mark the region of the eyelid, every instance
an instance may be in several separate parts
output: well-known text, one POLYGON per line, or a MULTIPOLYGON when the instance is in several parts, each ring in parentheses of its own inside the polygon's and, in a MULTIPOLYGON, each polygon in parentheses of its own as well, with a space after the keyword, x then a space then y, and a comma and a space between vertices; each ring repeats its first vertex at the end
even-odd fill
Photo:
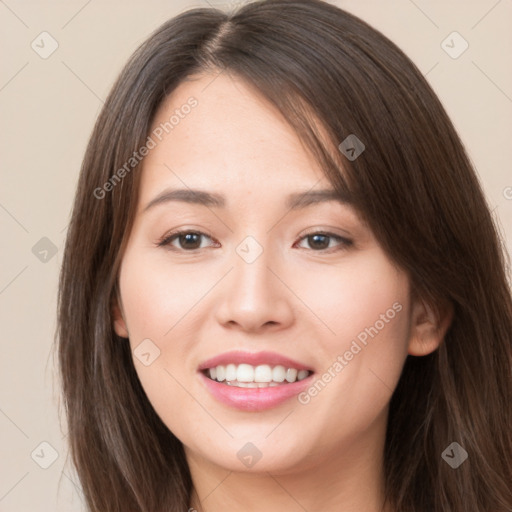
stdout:
POLYGON ((313 235, 318 234, 328 235, 328 236, 341 238, 347 241, 352 241, 351 236, 348 232, 344 232, 345 234, 340 233, 339 231, 343 231, 339 228, 331 227, 317 227, 319 226, 313 228, 309 228, 298 236, 299 239, 304 237, 313 235))

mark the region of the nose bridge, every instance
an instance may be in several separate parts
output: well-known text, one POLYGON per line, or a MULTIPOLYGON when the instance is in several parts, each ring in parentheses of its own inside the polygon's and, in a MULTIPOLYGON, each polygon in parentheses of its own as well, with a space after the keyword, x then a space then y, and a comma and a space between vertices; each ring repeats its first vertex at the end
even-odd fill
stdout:
POLYGON ((269 245, 268 237, 260 242, 254 236, 249 235, 236 247, 235 251, 236 255, 233 255, 233 287, 236 289, 234 295, 249 301, 267 299, 267 301, 274 292, 275 284, 271 282, 273 277, 268 267, 272 267, 273 263, 276 264, 272 250, 269 245))
POLYGON ((247 329, 255 329, 268 323, 277 324, 287 323, 291 320, 292 312, 289 295, 280 281, 274 274, 279 272, 280 267, 276 252, 269 247, 268 236, 260 242, 253 236, 247 236, 235 249, 231 259, 233 269, 222 291, 218 311, 218 319, 223 323, 234 322, 247 329))

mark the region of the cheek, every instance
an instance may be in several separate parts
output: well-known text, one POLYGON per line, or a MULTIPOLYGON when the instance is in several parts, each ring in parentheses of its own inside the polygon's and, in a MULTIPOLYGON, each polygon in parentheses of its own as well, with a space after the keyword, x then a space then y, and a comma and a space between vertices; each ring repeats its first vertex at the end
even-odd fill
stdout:
POLYGON ((357 339, 363 344, 371 339, 384 338, 393 338, 400 352, 407 344, 409 297, 409 282, 405 273, 393 266, 380 249, 377 248, 347 259, 343 265, 319 268, 310 273, 301 273, 300 280, 296 285, 310 310, 329 328, 322 337, 324 347, 327 353, 332 354, 349 347, 352 340, 357 339))
POLYGON ((207 277, 203 278, 198 275, 198 269, 191 266, 171 264, 165 261, 165 257, 154 259, 146 257, 142 251, 125 254, 120 274, 120 287, 125 318, 132 343, 145 338, 149 338, 161 341, 172 336, 172 331, 193 308, 200 298, 207 292, 210 281, 207 277))
POLYGON ((384 411, 398 382, 407 353, 410 309, 409 300, 409 282, 406 275, 394 267, 379 250, 331 274, 328 279, 323 279, 330 284, 315 295, 315 307, 322 308, 322 318, 336 334, 328 333, 321 337, 322 370, 316 382, 307 390, 302 402, 311 408, 309 414, 325 419, 334 417, 340 420, 330 422, 334 436, 342 424, 349 423, 353 432, 366 428, 384 411))
POLYGON ((140 250, 126 251, 120 273, 120 287, 125 321, 128 329, 134 367, 147 397, 155 410, 162 420, 173 432, 181 434, 183 428, 190 429, 189 417, 196 417, 196 424, 200 424, 202 410, 195 405, 186 389, 190 378, 194 371, 190 356, 194 346, 194 332, 197 325, 196 314, 201 311, 198 300, 206 294, 211 285, 211 272, 207 271, 199 276, 197 269, 188 268, 184 265, 170 265, 163 259, 151 259, 140 250), (188 416, 176 415, 176 410, 188 410, 188 416))

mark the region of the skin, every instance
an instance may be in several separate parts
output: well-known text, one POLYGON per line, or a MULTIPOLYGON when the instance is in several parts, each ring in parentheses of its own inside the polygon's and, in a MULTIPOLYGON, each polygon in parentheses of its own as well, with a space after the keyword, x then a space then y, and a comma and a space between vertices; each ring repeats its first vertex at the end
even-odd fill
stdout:
POLYGON ((134 357, 134 365, 147 396, 162 420, 184 445, 195 488, 190 506, 197 510, 298 511, 381 511, 383 495, 383 449, 389 402, 408 354, 420 356, 435 351, 449 326, 450 315, 437 317, 429 305, 411 300, 409 277, 389 259, 351 205, 329 201, 291 212, 285 205, 285 197, 293 192, 332 188, 317 164, 282 117, 256 91, 240 79, 223 73, 198 75, 180 85, 161 106, 154 121, 154 129, 193 95, 199 104, 144 158, 138 208, 119 273, 120 297, 114 308, 116 334, 128 338, 133 350, 147 337, 160 349, 160 356, 147 367, 134 357), (200 380, 196 368, 207 359, 229 350, 274 351, 312 366, 319 378, 367 327, 372 326, 394 303, 402 308, 324 388, 305 405, 295 397, 274 408, 260 412, 236 410, 215 400, 200 380), (227 200, 224 208, 175 201, 162 203, 143 211, 150 201, 167 188, 190 188, 222 193, 227 200), (159 241, 176 228, 206 233, 192 250, 185 240, 175 238, 170 247, 158 246, 159 241), (264 251, 253 263, 246 263, 235 250, 248 235, 255 238, 264 251), (251 468, 245 467, 236 454, 249 441, 261 451, 263 457, 251 468), (331 237, 322 239, 327 249, 320 248, 307 234, 326 231, 352 240, 350 246, 331 237))

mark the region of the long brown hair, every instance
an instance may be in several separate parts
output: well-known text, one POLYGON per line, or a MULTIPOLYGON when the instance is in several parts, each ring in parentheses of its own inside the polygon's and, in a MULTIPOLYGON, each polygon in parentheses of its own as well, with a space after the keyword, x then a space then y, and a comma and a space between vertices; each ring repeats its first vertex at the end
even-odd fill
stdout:
POLYGON ((397 512, 510 512, 512 508, 511 360, 512 300, 506 277, 504 252, 481 189, 462 144, 439 101, 415 65, 392 42, 358 18, 320 0, 254 1, 229 14, 210 8, 189 10, 163 24, 136 50, 113 87, 95 125, 83 161, 60 275, 58 349, 59 363, 72 459, 79 475, 88 509, 94 512, 134 512, 185 511, 190 505, 192 482, 181 442, 169 431, 152 408, 137 377, 128 344, 114 332, 111 312, 123 250, 134 219, 141 165, 136 165, 104 193, 97 193, 147 140, 154 114, 166 96, 190 75, 206 70, 233 73, 257 88, 285 117, 320 163, 335 190, 351 189, 357 208, 390 258, 409 275, 415 293, 433 305, 450 304, 455 316, 440 348, 426 357, 408 357, 391 402, 385 450, 386 496, 397 512), (459 468, 453 470, 441 456, 452 441, 460 444, 470 456, 459 468), (355 160, 336 148, 352 133, 365 144, 365 151, 355 160))

